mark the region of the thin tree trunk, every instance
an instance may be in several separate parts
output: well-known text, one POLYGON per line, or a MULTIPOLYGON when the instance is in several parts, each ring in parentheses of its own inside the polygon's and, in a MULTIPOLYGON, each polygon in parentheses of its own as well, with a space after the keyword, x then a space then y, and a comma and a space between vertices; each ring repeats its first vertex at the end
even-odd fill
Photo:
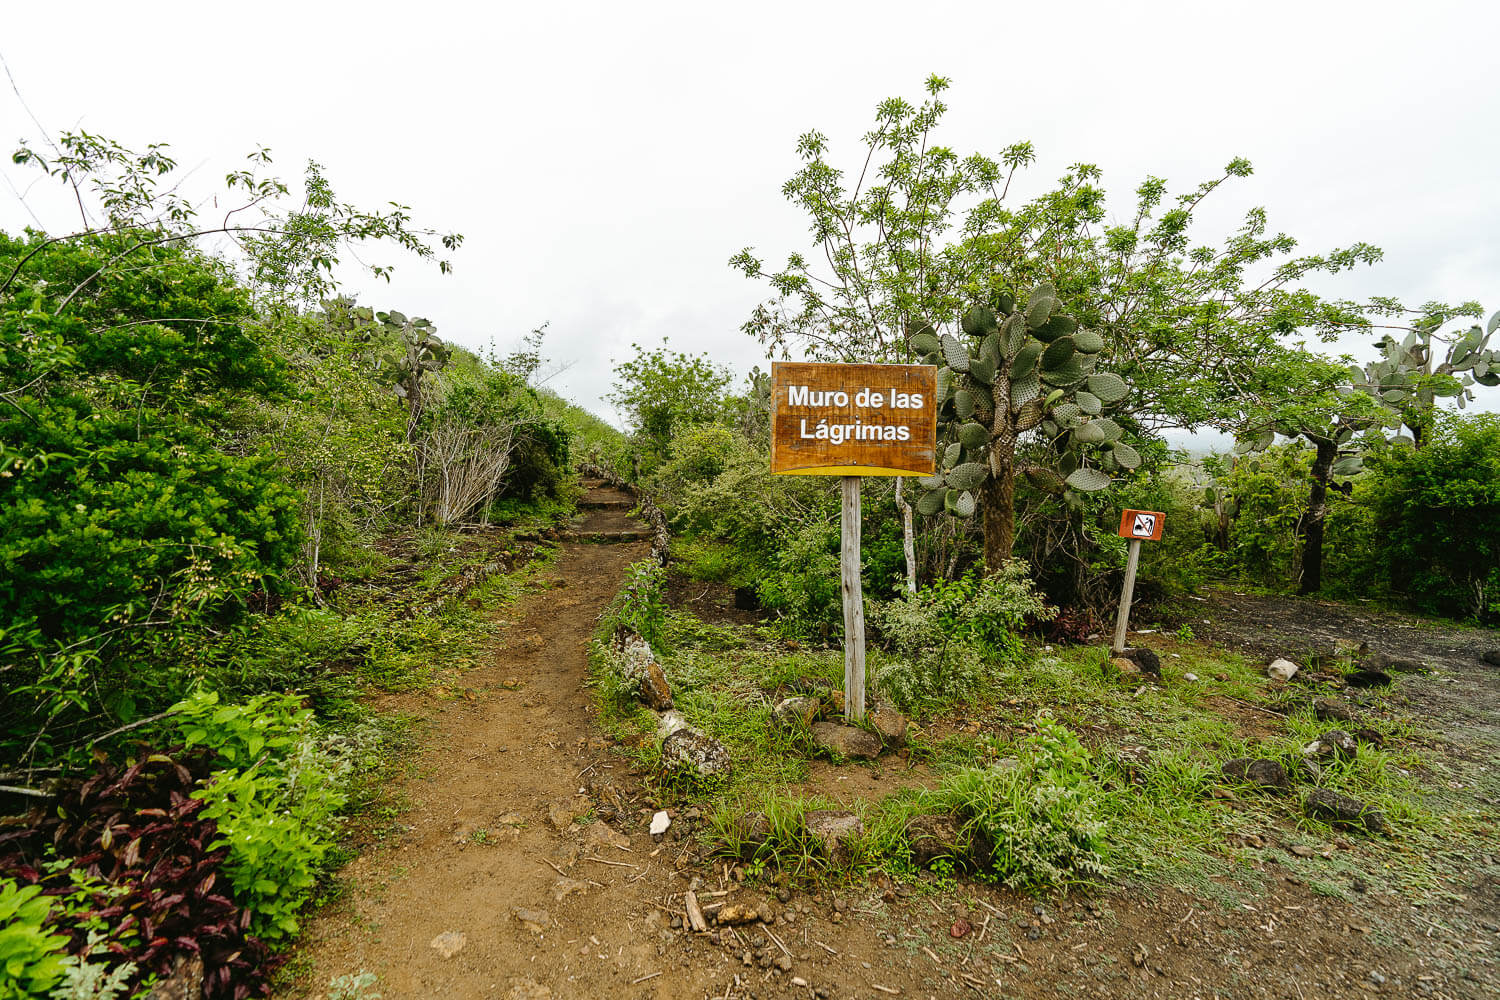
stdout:
POLYGON ((895 481, 895 503, 902 517, 903 547, 907 579, 906 586, 909 593, 915 594, 917 590, 917 568, 914 539, 914 527, 913 508, 903 495, 904 477, 897 477, 895 481))
POLYGON ((1317 449, 1311 472, 1312 480, 1308 512, 1304 520, 1300 592, 1303 596, 1321 590, 1324 533, 1327 503, 1327 492, 1332 473, 1332 467, 1338 455, 1338 446, 1332 439, 1308 436, 1317 449))

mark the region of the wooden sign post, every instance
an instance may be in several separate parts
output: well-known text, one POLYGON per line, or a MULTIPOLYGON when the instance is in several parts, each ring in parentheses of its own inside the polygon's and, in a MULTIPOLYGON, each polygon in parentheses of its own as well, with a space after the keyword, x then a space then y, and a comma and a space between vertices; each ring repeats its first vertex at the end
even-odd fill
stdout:
POLYGON ((1131 605, 1142 540, 1160 540, 1164 524, 1164 514, 1160 512, 1133 510, 1123 510, 1118 535, 1130 540, 1124 581, 1112 648, 1112 654, 1118 655, 1124 651, 1127 631, 1129 611, 1131 605))
POLYGON ((865 714, 864 620, 860 568, 861 528, 861 483, 864 476, 931 476, 935 470, 936 436, 936 370, 934 366, 773 362, 772 367, 772 438, 771 471, 777 474, 842 476, 841 543, 841 586, 845 632, 845 715, 849 721, 859 721, 865 714))

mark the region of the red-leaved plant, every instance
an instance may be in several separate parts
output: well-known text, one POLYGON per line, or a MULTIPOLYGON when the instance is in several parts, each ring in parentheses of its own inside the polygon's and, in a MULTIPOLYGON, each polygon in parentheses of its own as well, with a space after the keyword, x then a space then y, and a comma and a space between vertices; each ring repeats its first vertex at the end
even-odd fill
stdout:
POLYGON ((175 748, 164 753, 141 751, 135 762, 124 767, 101 760, 93 775, 65 786, 56 801, 32 810, 23 828, 0 833, 0 872, 26 884, 40 884, 47 895, 64 896, 77 892, 67 874, 48 862, 62 857, 111 889, 93 894, 87 910, 71 913, 56 930, 71 935, 69 953, 80 954, 86 946, 87 924, 109 929, 104 952, 89 959, 112 966, 134 961, 139 981, 151 973, 168 974, 178 954, 199 954, 205 967, 204 996, 210 1000, 239 1000, 268 993, 267 977, 276 961, 262 942, 248 933, 252 913, 232 900, 227 878, 220 876, 227 849, 206 850, 218 835, 215 821, 197 817, 205 803, 190 796, 199 782, 210 774, 211 754, 175 748))

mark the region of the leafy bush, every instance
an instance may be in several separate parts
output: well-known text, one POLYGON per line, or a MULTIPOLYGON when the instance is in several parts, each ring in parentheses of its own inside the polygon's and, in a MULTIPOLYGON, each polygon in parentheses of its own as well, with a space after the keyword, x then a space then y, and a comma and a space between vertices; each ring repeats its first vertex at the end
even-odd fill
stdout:
POLYGON ((600 618, 602 635, 606 642, 621 628, 642 636, 653 648, 660 649, 664 635, 666 608, 664 589, 666 574, 662 566, 653 560, 643 560, 627 566, 625 583, 600 618))
POLYGON ((955 581, 936 581, 915 594, 905 594, 893 601, 871 603, 870 620, 891 649, 895 659, 879 668, 876 675, 879 688, 898 705, 907 709, 947 700, 966 700, 979 694, 989 683, 989 666, 1017 661, 1022 652, 1021 631, 1027 622, 1045 619, 1054 614, 1034 591, 1026 564, 1014 559, 998 574, 986 578, 973 572, 955 581))
POLYGON ((0 366, 15 387, 0 415, 0 560, 8 569, 0 580, 0 622, 27 647, 9 665, 11 694, 0 711, 0 741, 13 744, 38 736, 43 755, 51 744, 38 735, 102 713, 129 720, 180 695, 138 664, 181 635, 223 621, 257 589, 274 588, 297 552, 296 498, 271 460, 231 448, 208 426, 238 394, 277 395, 284 387, 283 371, 250 331, 251 299, 223 264, 180 246, 163 246, 137 256, 129 267, 108 266, 137 245, 135 237, 115 234, 45 245, 40 235, 17 241, 0 233, 0 273, 9 274, 22 256, 35 251, 10 294, 0 299, 0 366))
POLYGON ((783 529, 778 545, 768 558, 768 565, 756 588, 762 606, 780 613, 784 629, 794 634, 804 634, 826 639, 833 635, 841 622, 842 610, 839 525, 824 521, 812 521, 783 529))
POLYGON ((219 833, 208 849, 228 848, 224 866, 239 899, 252 911, 251 930, 271 943, 297 934, 296 914, 313 890, 337 828, 337 812, 347 800, 340 781, 350 766, 339 755, 319 746, 312 715, 295 696, 265 694, 242 705, 220 705, 217 694, 199 693, 178 706, 180 730, 188 747, 202 745, 212 750, 219 765, 228 765, 193 795, 205 804, 202 817, 216 821, 219 833))
POLYGON ((0 878, 0 974, 0 1000, 17 1000, 44 995, 61 980, 65 972, 67 936, 52 933, 44 928, 51 913, 51 901, 40 895, 41 887, 34 885, 19 886, 10 879, 0 878))
POLYGON ((1137 599, 1148 602, 1168 594, 1189 591, 1203 581, 1204 515, 1200 508, 1202 491, 1171 466, 1172 457, 1163 442, 1131 439, 1143 458, 1143 467, 1133 472, 1118 471, 1109 491, 1055 493, 1021 476, 1016 483, 1017 533, 1014 554, 1033 566, 1038 588, 1071 618, 1108 618, 1118 600, 1128 545, 1117 533, 1121 508, 1156 510, 1166 513, 1164 535, 1144 553, 1137 584, 1137 599))
POLYGON ((1420 450, 1394 450, 1378 463, 1379 480, 1371 487, 1371 500, 1391 585, 1425 610, 1491 621, 1500 620, 1500 417, 1489 413, 1463 418, 1444 413, 1429 441, 1420 450))
POLYGON ((227 852, 214 844, 220 832, 193 792, 208 775, 211 763, 208 753, 143 753, 129 766, 101 763, 93 774, 64 788, 53 807, 33 809, 25 828, 0 834, 0 870, 23 882, 39 887, 47 896, 69 898, 66 917, 57 929, 69 936, 68 952, 80 956, 98 950, 98 932, 107 934, 97 964, 112 971, 132 962, 137 968, 136 981, 149 974, 169 972, 174 957, 183 950, 197 952, 206 964, 205 996, 212 1000, 260 995, 274 966, 262 941, 248 931, 252 915, 227 895, 220 879, 227 852), (78 879, 78 870, 98 871, 99 881, 78 879))
POLYGON ((664 346, 648 351, 635 344, 636 357, 616 365, 613 391, 607 398, 624 414, 639 442, 639 454, 649 473, 665 458, 671 442, 688 427, 713 422, 723 409, 725 391, 731 378, 728 368, 712 363, 706 354, 691 355, 669 349, 664 346))
POLYGON ((1037 732, 1025 741, 1015 767, 967 768, 949 777, 928 798, 928 803, 956 816, 974 857, 980 862, 987 876, 1016 889, 1031 891, 1093 882, 1110 872, 1104 857, 1104 822, 1099 818, 1102 794, 1090 773, 1090 755, 1070 730, 1044 716, 1037 717, 1037 732))
POLYGON ((700 425, 687 428, 671 441, 668 458, 649 479, 648 488, 657 503, 667 509, 678 508, 686 489, 711 483, 728 468, 731 461, 744 455, 747 443, 728 428, 717 425, 700 425))

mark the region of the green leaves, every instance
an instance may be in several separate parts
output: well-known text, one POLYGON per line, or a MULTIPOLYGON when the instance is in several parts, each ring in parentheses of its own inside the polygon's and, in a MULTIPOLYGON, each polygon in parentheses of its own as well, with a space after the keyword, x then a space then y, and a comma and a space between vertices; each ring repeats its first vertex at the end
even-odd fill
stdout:
POLYGON ((1358 455, 1348 455, 1337 459, 1332 466, 1331 473, 1335 476, 1351 476, 1359 472, 1363 467, 1363 458, 1358 455))
POLYGON ((912 337, 909 343, 913 351, 919 355, 925 355, 940 351, 941 343, 938 337, 931 333, 923 332, 912 337))
POLYGON ((1057 304, 1050 286, 1039 286, 1033 293, 1026 312, 1026 325, 1034 331, 1038 331, 1047 324, 1057 304))
POLYGON ((996 314, 986 305, 976 304, 964 313, 961 323, 962 332, 971 337, 981 337, 993 331, 997 325, 996 314))
POLYGON ((1071 334, 1077 329, 1077 321, 1072 317, 1060 314, 1051 316, 1043 325, 1035 329, 1034 334, 1041 340, 1051 342, 1071 334))
POLYGON ((1013 407, 1020 407, 1038 398, 1041 393, 1041 383, 1035 374, 1030 374, 1021 378, 1013 378, 1010 387, 1010 400, 1013 407))
POLYGON ((1044 371, 1060 369, 1064 364, 1072 359, 1076 351, 1074 339, 1069 336, 1063 336, 1048 345, 1042 355, 1041 364, 1044 371))
POLYGON ((974 451, 983 448, 988 442, 990 433, 988 428, 978 422, 969 422, 964 424, 958 429, 958 436, 960 441, 967 450, 974 451))
POLYGON ((1051 368, 1045 366, 1041 368, 1041 379, 1049 385, 1061 387, 1073 386, 1083 380, 1086 374, 1085 363, 1080 356, 1075 353, 1064 362, 1051 368))
POLYGON ((238 897, 252 913, 251 930, 269 942, 284 940, 298 932, 297 913, 309 895, 334 837, 337 813, 346 801, 337 770, 339 763, 318 749, 315 723, 296 695, 266 694, 242 704, 219 705, 217 694, 200 692, 174 707, 182 733, 214 750, 222 767, 209 785, 193 795, 206 803, 199 816, 216 821, 219 837, 207 850, 229 849, 225 867, 238 897))
POLYGON ((1072 335, 1077 351, 1089 354, 1098 354, 1106 347, 1103 338, 1096 332, 1086 329, 1079 329, 1072 335))
POLYGON ((44 927, 51 909, 51 898, 40 896, 41 886, 33 885, 19 887, 9 878, 0 878, 0 998, 6 1000, 45 996, 61 979, 65 970, 67 936, 49 933, 44 927))
POLYGON ((985 385, 989 385, 994 381, 997 366, 994 361, 984 357, 970 360, 969 373, 970 377, 985 385))
POLYGON ((1110 453, 1116 462, 1123 468, 1127 470, 1135 470, 1141 463, 1141 458, 1138 452, 1132 447, 1122 442, 1116 441, 1111 446, 1110 453))

